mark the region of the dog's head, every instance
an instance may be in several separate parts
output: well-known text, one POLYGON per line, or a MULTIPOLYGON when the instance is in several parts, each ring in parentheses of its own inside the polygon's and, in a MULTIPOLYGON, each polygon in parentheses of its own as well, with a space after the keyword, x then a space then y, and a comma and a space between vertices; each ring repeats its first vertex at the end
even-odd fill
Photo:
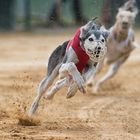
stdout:
POLYGON ((132 26, 135 21, 136 16, 138 12, 138 10, 136 6, 135 5, 135 0, 130 0, 124 4, 125 5, 120 8, 119 9, 118 13, 116 17, 117 23, 120 29, 123 30, 127 30, 132 26))
POLYGON ((83 26, 81 29, 80 40, 81 45, 88 55, 93 61, 98 62, 103 59, 107 51, 106 42, 107 39, 109 34, 109 31, 106 30, 104 26, 100 26, 100 25, 93 22, 91 23, 90 21, 90 27, 88 22, 88 28, 87 26, 83 26))

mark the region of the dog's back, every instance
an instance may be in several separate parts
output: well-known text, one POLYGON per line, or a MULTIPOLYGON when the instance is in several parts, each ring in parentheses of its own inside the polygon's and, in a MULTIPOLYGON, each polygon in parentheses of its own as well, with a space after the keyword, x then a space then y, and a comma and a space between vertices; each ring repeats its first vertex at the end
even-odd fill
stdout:
POLYGON ((64 60, 66 49, 67 45, 69 41, 64 42, 62 45, 61 45, 56 48, 51 55, 48 62, 47 71, 47 75, 50 75, 57 65, 62 63, 64 60))

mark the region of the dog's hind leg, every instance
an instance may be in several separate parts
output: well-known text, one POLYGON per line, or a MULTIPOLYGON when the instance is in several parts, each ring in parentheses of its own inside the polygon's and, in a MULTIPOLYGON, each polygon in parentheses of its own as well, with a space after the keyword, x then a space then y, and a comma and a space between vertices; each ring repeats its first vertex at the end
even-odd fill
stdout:
POLYGON ((114 76, 118 71, 120 67, 127 59, 129 55, 127 56, 121 57, 119 60, 112 64, 111 65, 109 68, 109 69, 105 75, 106 76, 104 76, 98 81, 97 82, 94 88, 93 87, 93 91, 94 93, 98 92, 99 89, 103 83, 114 76))
POLYGON ((34 100, 29 111, 29 115, 32 115, 36 110, 38 106, 38 104, 42 96, 51 85, 52 84, 54 80, 57 76, 59 72, 59 68, 61 67, 63 60, 65 63, 65 58, 66 60, 65 55, 66 49, 68 42, 67 40, 66 42, 65 42, 54 50, 49 58, 47 70, 47 76, 40 82, 39 87, 37 93, 37 95, 34 100))
POLYGON ((45 92, 50 86, 53 82, 56 77, 57 77, 59 68, 61 66, 56 66, 56 67, 51 74, 47 76, 40 82, 39 87, 37 91, 37 95, 34 100, 30 108, 28 115, 30 115, 31 116, 36 110, 38 106, 38 104, 42 96, 45 92))
POLYGON ((115 75, 118 70, 118 68, 119 68, 117 64, 111 64, 111 67, 110 65, 109 69, 105 75, 106 76, 104 76, 98 81, 97 82, 93 90, 93 92, 96 92, 94 93, 98 92, 99 89, 103 83, 115 75))
POLYGON ((62 79, 56 82, 54 86, 50 89, 51 90, 47 92, 45 96, 46 99, 49 100, 53 99, 54 96, 56 92, 66 85, 66 78, 64 79, 62 79))
POLYGON ((95 69, 91 68, 94 69, 91 71, 94 71, 90 74, 91 73, 87 74, 90 76, 87 76, 91 78, 86 78, 87 80, 86 79, 87 83, 86 81, 87 86, 92 87, 93 85, 94 80, 95 81, 96 74, 99 73, 100 73, 101 69, 102 69, 104 64, 102 63, 105 61, 101 61, 103 62, 98 63, 96 67, 93 68, 95 69))

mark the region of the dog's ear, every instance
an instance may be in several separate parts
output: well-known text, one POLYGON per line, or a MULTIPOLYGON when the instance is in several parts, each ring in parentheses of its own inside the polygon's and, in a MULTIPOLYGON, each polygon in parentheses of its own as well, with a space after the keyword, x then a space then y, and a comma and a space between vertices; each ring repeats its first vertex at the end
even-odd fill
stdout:
POLYGON ((119 13, 121 11, 125 11, 123 10, 128 11, 129 11, 135 14, 134 15, 135 17, 138 13, 138 9, 136 5, 136 0, 128 0, 120 9, 119 7, 119 13))
POLYGON ((80 41, 84 41, 88 32, 91 30, 97 30, 99 27, 95 24, 94 20, 95 22, 95 19, 93 19, 86 24, 80 28, 80 33, 79 37, 80 41))
POLYGON ((79 37, 80 41, 83 41, 88 31, 84 26, 80 28, 80 33, 79 37))
POLYGON ((89 30, 93 30, 97 29, 97 27, 95 23, 94 22, 95 19, 93 19, 86 24, 80 28, 80 33, 79 37, 80 41, 82 41, 86 38, 85 37, 87 34, 89 30))
POLYGON ((133 11, 136 6, 136 0, 128 0, 124 5, 122 8, 124 8, 124 10, 129 10, 127 11, 135 12, 133 11))
POLYGON ((106 31, 106 30, 105 26, 101 26, 100 29, 100 31, 106 31))
POLYGON ((94 20, 89 21, 85 26, 84 24, 84 29, 87 30, 92 29, 93 28, 94 30, 95 26, 94 20))
POLYGON ((83 26, 86 30, 91 30, 89 29, 94 30, 95 30, 99 28, 100 28, 101 25, 100 24, 98 20, 96 19, 99 17, 96 17, 94 18, 88 22, 88 23, 83 26))
POLYGON ((136 5, 136 0, 130 0, 124 4, 124 6, 125 10, 129 11, 133 13, 134 13, 135 17, 138 13, 138 9, 136 5))
POLYGON ((105 39, 106 41, 107 39, 110 34, 110 32, 103 26, 101 26, 100 31, 102 31, 102 34, 105 39))
POLYGON ((138 13, 139 12, 137 7, 135 7, 133 11, 135 18, 138 13))
POLYGON ((118 9, 118 12, 120 12, 124 10, 122 7, 118 9))

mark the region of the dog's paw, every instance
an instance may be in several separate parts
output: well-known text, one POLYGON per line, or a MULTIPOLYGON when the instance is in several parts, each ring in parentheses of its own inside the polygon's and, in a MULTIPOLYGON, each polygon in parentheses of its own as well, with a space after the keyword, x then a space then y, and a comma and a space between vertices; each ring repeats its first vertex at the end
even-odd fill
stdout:
POLYGON ((68 89, 68 92, 66 98, 70 98, 74 96, 76 94, 77 90, 78 90, 77 85, 78 84, 74 83, 70 85, 68 89))
POLYGON ((92 82, 88 82, 87 85, 88 87, 92 87, 93 85, 93 83, 92 82))
POLYGON ((85 87, 83 86, 79 86, 81 87, 78 87, 80 91, 84 94, 86 93, 85 87))
POLYGON ((84 83, 85 83, 83 78, 80 76, 81 77, 77 77, 76 83, 77 83, 78 88, 82 93, 86 93, 85 86, 84 88, 84 83))
POLYGON ((75 83, 76 82, 79 89, 83 94, 85 92, 84 87, 84 81, 83 77, 79 75, 80 76, 76 75, 74 78, 75 83))
POLYGON ((37 102, 33 102, 33 104, 32 104, 28 113, 28 116, 32 116, 35 112, 38 106, 38 103, 37 102))
POLYGON ((93 93, 97 93, 98 92, 100 88, 100 84, 96 84, 94 88, 93 86, 93 90, 92 88, 93 93))
POLYGON ((54 94, 52 94, 49 92, 47 92, 44 97, 46 100, 52 100, 54 98, 54 94))
POLYGON ((77 92, 74 92, 68 91, 66 98, 70 98, 74 96, 76 93, 77 92))

